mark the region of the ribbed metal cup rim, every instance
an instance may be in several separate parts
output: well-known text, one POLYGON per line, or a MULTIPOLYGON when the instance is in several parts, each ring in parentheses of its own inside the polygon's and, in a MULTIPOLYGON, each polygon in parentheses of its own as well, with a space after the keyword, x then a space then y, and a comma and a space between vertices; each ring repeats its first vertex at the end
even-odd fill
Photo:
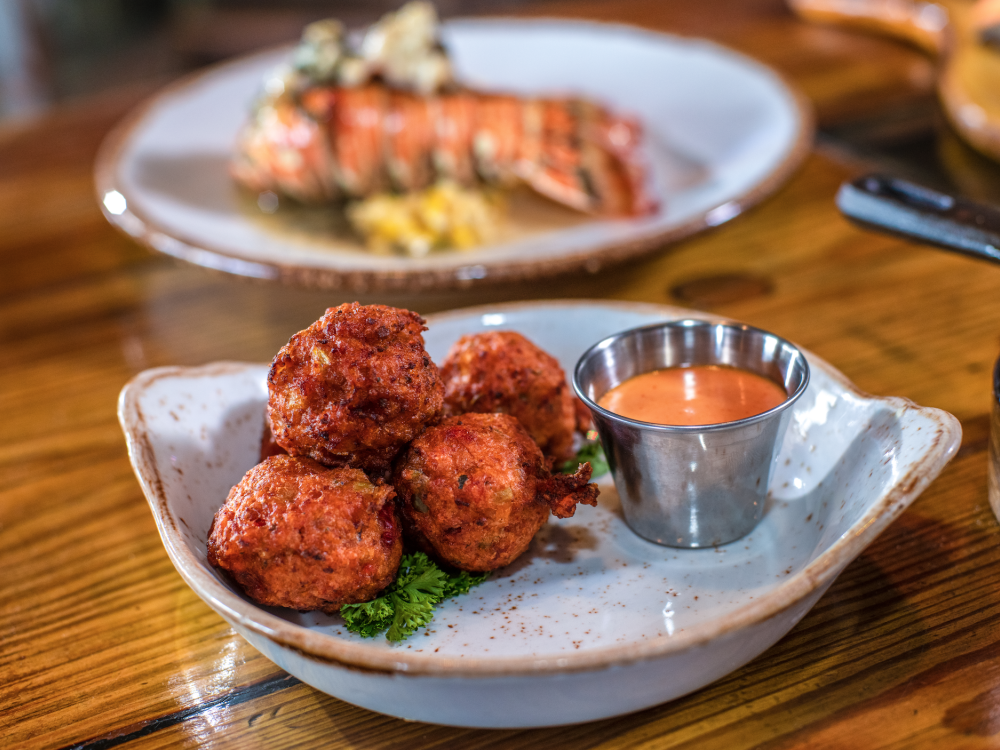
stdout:
MULTIPOLYGON (((588 408, 613 421, 641 429, 674 433, 699 433, 734 429, 764 420, 788 408, 805 392, 810 380, 810 369, 805 355, 795 344, 767 330, 752 326, 728 321, 709 321, 697 319, 683 319, 636 327, 613 334, 598 342, 585 351, 574 368, 573 387, 576 394, 588 408), (667 425, 636 420, 608 411, 589 398, 581 385, 581 374, 584 365, 595 352, 607 348, 620 339, 640 334, 648 331, 669 328, 695 327, 714 328, 719 326, 745 332, 752 332, 772 337, 782 345, 789 347, 801 358, 804 374, 799 386, 782 403, 763 412, 739 420, 701 425, 667 425)), ((996 375, 1000 376, 1000 361, 996 375)))

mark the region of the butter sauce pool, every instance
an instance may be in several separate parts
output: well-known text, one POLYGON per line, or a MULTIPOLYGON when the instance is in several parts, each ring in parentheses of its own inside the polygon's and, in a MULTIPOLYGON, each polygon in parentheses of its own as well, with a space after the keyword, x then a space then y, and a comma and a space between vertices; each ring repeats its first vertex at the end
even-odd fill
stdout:
POLYGON ((786 400, 787 394, 782 386, 765 377, 744 369, 717 365, 664 368, 632 377, 604 394, 598 402, 600 407, 626 418, 657 424, 684 426, 713 424, 736 421, 768 411, 786 400))

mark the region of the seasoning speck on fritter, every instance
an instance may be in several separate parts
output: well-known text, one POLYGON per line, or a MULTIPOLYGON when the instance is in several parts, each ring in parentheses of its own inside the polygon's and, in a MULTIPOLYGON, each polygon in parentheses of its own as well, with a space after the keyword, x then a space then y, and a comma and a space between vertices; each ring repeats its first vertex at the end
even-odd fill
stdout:
POLYGON ((443 388, 437 368, 425 351, 423 341, 424 319, 412 312, 381 305, 364 306, 354 303, 328 309, 312 326, 294 335, 275 357, 268 376, 269 397, 268 414, 276 443, 293 455, 307 456, 330 466, 347 465, 374 471, 385 471, 398 451, 441 415, 443 388))
POLYGON ((546 455, 561 460, 572 459, 577 416, 574 400, 564 372, 557 360, 522 335, 512 331, 490 331, 462 337, 453 345, 441 367, 441 375, 445 385, 445 414, 449 416, 470 412, 511 414, 517 418, 546 455))
POLYGON ((304 610, 338 611, 343 604, 370 601, 394 579, 402 554, 401 530, 390 485, 372 484, 360 469, 328 468, 308 458, 280 455, 271 457, 252 468, 232 490, 214 518, 208 537, 208 563, 228 571, 251 598, 262 604, 304 610))
POLYGON ((526 550, 534 535, 547 520, 550 510, 560 517, 573 516, 577 502, 595 506, 599 488, 588 482, 592 468, 585 462, 573 476, 551 475, 544 455, 515 417, 507 415, 470 413, 446 419, 418 437, 396 463, 393 478, 407 535, 425 552, 465 571, 490 571, 510 563, 526 550))

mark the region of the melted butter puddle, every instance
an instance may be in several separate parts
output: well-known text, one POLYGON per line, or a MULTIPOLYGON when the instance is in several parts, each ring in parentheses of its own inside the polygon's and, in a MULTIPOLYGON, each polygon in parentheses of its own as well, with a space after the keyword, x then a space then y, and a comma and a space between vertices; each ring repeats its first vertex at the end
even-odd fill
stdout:
MULTIPOLYGON (((282 198, 274 211, 261 210, 257 196, 239 190, 237 205, 240 212, 263 231, 271 235, 329 251, 373 254, 355 234, 340 206, 307 206, 282 198)), ((549 200, 523 186, 502 193, 505 208, 498 226, 497 235, 489 244, 498 244, 526 239, 536 235, 572 228, 593 221, 593 217, 578 212, 549 200)), ((452 253, 475 254, 476 248, 462 250, 448 248, 432 251, 436 254, 452 253)))

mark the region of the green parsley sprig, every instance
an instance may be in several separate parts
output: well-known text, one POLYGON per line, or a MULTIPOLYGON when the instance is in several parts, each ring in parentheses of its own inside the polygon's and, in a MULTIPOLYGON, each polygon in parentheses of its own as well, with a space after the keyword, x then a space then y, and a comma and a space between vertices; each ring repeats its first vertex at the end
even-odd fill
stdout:
POLYGON ((601 443, 597 438, 596 431, 588 431, 587 440, 581 447, 574 458, 566 461, 561 465, 560 470, 563 474, 574 474, 581 463, 590 462, 592 470, 592 478, 596 478, 608 472, 609 468, 601 443))
POLYGON ((489 573, 473 574, 463 571, 451 575, 439 567, 422 552, 403 555, 396 580, 377 598, 369 602, 345 605, 339 610, 348 630, 370 639, 385 631, 387 640, 394 642, 402 641, 432 620, 435 606, 445 599, 466 593, 489 577, 489 573))

